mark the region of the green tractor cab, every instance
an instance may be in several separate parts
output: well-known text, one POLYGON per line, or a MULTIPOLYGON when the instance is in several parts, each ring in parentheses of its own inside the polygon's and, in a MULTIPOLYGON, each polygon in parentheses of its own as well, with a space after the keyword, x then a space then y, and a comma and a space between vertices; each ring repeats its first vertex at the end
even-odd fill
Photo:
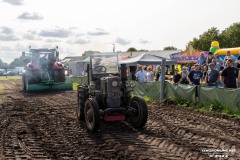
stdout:
POLYGON ((58 53, 57 48, 55 49, 30 49, 28 53, 23 52, 22 56, 25 58, 25 64, 26 62, 25 71, 22 76, 23 90, 27 92, 36 92, 48 90, 72 90, 72 83, 65 83, 65 79, 64 66, 59 62, 58 61, 59 51, 58 53))

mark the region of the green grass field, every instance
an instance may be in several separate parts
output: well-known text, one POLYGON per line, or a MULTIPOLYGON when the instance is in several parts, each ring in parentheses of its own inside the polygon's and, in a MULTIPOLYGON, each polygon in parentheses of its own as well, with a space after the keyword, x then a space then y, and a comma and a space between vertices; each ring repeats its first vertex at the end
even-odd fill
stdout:
POLYGON ((23 77, 19 76, 6 76, 8 77, 4 76, 0 76, 0 80, 19 80, 23 77))

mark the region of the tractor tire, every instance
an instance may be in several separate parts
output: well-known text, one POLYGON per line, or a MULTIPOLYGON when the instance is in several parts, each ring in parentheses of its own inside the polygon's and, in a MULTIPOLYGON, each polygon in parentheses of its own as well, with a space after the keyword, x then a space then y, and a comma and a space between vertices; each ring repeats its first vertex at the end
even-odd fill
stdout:
POLYGON ((41 74, 39 70, 27 70, 25 74, 25 78, 26 86, 28 85, 26 84, 40 84, 41 82, 41 74))
POLYGON ((85 103, 89 95, 88 90, 88 88, 83 86, 78 86, 78 91, 77 89, 78 96, 78 100, 77 115, 77 119, 82 121, 85 120, 84 111, 84 109, 85 103))
POLYGON ((57 69, 59 70, 55 70, 53 71, 54 75, 56 84, 57 83, 62 83, 60 82, 64 83, 65 81, 65 76, 64 69, 57 69))
POLYGON ((87 126, 87 130, 90 132, 94 132, 98 131, 98 130, 100 126, 100 110, 97 102, 95 98, 88 98, 85 104, 84 111, 86 124, 87 126))
POLYGON ((135 128, 140 129, 144 127, 147 121, 148 117, 148 110, 145 100, 143 98, 136 96, 132 97, 134 98, 131 98, 129 105, 130 103, 130 108, 133 108, 135 110, 133 114, 128 117, 129 119, 130 124, 135 128))

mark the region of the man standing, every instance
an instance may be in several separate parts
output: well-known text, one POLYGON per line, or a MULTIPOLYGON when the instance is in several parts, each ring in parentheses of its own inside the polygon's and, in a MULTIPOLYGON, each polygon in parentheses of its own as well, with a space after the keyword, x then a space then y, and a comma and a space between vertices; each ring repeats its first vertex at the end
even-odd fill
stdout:
POLYGON ((197 64, 194 65, 194 70, 191 70, 187 78, 189 82, 189 84, 200 85, 200 80, 202 76, 202 73, 199 69, 199 65, 197 64))
POLYGON ((217 86, 217 83, 219 79, 219 75, 220 75, 218 70, 215 69, 215 67, 214 63, 210 63, 209 66, 210 70, 207 74, 206 81, 208 84, 208 86, 217 86))
POLYGON ((207 60, 205 56, 204 58, 204 52, 202 52, 201 51, 200 56, 198 60, 198 63, 200 66, 201 67, 207 63, 207 60))
POLYGON ((141 64, 139 67, 139 71, 136 73, 136 77, 139 82, 145 82, 146 80, 146 71, 142 69, 142 68, 141 64))
POLYGON ((237 88, 236 79, 237 81, 238 75, 238 69, 234 67, 233 66, 233 61, 230 59, 226 61, 227 68, 224 69, 221 74, 221 79, 223 87, 232 88, 237 88))
POLYGON ((178 72, 178 68, 177 67, 174 71, 173 80, 174 85, 175 84, 179 84, 180 81, 182 77, 178 72))

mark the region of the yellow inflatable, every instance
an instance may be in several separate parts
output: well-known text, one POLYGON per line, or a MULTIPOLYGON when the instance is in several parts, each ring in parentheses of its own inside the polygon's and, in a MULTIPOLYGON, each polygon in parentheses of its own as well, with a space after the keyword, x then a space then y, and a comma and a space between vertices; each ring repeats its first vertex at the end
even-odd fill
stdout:
POLYGON ((215 55, 216 53, 220 56, 224 56, 223 55, 225 56, 227 51, 231 51, 229 52, 233 55, 238 55, 240 52, 240 47, 236 47, 238 48, 229 48, 219 49, 215 51, 215 55))

